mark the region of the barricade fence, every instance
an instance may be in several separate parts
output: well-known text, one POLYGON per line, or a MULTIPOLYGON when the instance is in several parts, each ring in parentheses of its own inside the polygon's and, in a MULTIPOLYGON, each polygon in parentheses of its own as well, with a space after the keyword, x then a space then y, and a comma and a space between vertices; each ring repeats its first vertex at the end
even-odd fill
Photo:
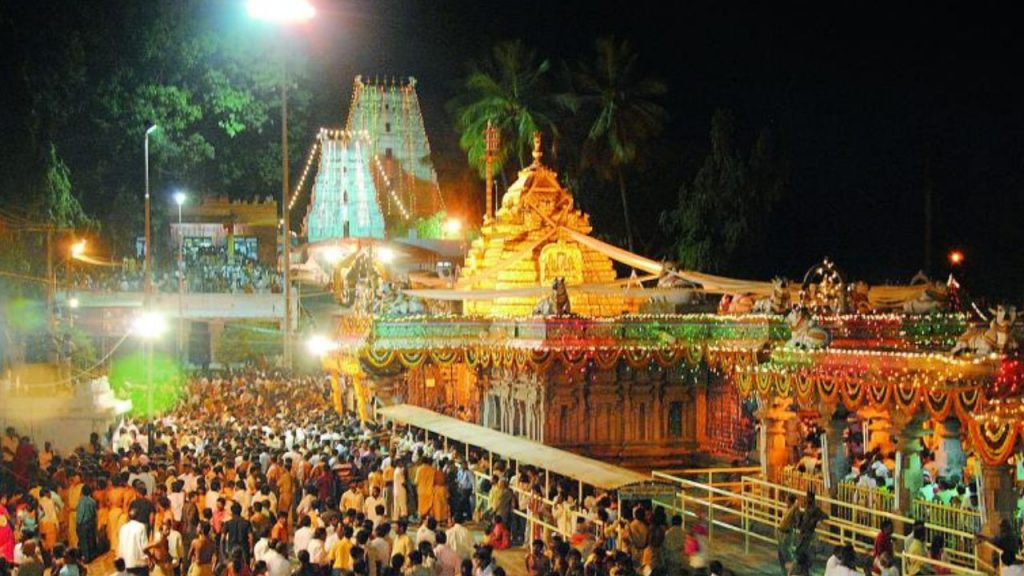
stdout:
MULTIPOLYGON (((683 515, 685 521, 696 518, 701 519, 707 524, 709 540, 716 530, 727 530, 743 536, 745 548, 748 552, 750 539, 776 544, 778 540, 778 527, 786 508, 786 498, 791 494, 799 498, 806 494, 806 488, 800 489, 773 483, 754 476, 743 476, 738 486, 734 482, 722 483, 717 486, 687 479, 678 474, 652 472, 654 479, 671 482, 680 487, 674 502, 655 501, 654 504, 683 515)), ((851 544, 859 554, 871 554, 874 539, 884 519, 892 520, 897 529, 893 537, 898 557, 902 550, 905 537, 902 529, 913 524, 913 519, 891 512, 880 507, 870 507, 871 501, 863 503, 847 501, 831 497, 826 493, 817 493, 817 505, 830 516, 817 526, 816 535, 819 542, 830 544, 851 544)), ((979 566, 975 551, 975 533, 933 523, 926 521, 926 538, 928 542, 941 533, 946 543, 946 562, 964 569, 977 570, 979 566)))

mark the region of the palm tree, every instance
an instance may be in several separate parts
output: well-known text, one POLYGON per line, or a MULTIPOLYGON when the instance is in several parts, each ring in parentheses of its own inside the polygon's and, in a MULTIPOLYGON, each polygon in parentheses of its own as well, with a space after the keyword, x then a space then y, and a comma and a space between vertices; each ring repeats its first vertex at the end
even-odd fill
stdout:
POLYGON ((629 213, 624 171, 637 161, 638 154, 661 130, 667 119, 667 111, 655 100, 666 93, 666 86, 659 80, 639 77, 638 56, 626 41, 620 42, 608 36, 596 41, 594 62, 581 64, 573 76, 580 106, 589 124, 582 157, 583 167, 594 169, 604 180, 617 181, 621 198, 629 251, 633 251, 634 245, 629 213))
POLYGON ((488 121, 492 121, 502 136, 495 167, 500 170, 510 157, 515 158, 522 169, 527 164, 532 147, 534 131, 548 131, 554 138, 558 138, 557 122, 561 113, 575 110, 575 102, 571 95, 554 93, 548 80, 551 63, 546 59, 539 61, 535 51, 525 47, 520 40, 498 43, 492 50, 491 58, 480 64, 473 65, 468 76, 461 82, 465 92, 448 103, 449 110, 455 119, 456 128, 460 135, 460 146, 467 153, 470 164, 482 173, 485 166, 485 146, 484 131, 488 121))

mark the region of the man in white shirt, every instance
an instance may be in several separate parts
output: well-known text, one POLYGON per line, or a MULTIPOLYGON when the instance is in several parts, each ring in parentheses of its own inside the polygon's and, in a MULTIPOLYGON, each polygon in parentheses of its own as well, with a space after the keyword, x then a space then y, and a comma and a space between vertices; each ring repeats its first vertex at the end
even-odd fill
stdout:
POLYGON ((380 523, 381 518, 376 510, 378 505, 384 505, 384 501, 380 494, 380 490, 377 486, 371 487, 371 495, 364 500, 363 509, 365 516, 368 519, 376 526, 380 523))
POLYGON ((210 484, 210 489, 206 492, 204 504, 207 509, 216 510, 216 504, 221 495, 220 492, 222 485, 220 479, 214 479, 210 484))
POLYGON ((436 535, 436 539, 437 543, 434 549, 434 553, 436 558, 436 572, 437 576, 458 576, 462 559, 447 543, 447 536, 445 532, 439 531, 436 535))
POLYGON ((374 557, 382 564, 381 568, 385 568, 389 565, 389 561, 391 557, 391 544, 387 538, 390 531, 390 525, 383 524, 377 526, 374 531, 374 538, 369 542, 368 547, 373 549, 374 557))
POLYGON ((432 548, 436 543, 436 530, 437 524, 435 519, 431 516, 427 516, 417 531, 415 537, 415 542, 417 546, 423 542, 429 542, 432 548))
POLYGON ((297 552, 301 550, 306 550, 312 537, 314 532, 310 516, 302 515, 299 521, 299 527, 295 532, 293 538, 293 550, 297 552))
POLYGON ((456 514, 454 525, 446 531, 446 535, 447 545, 457 553, 461 560, 469 559, 473 555, 474 549, 474 539, 470 531, 462 525, 465 517, 461 514, 456 514))
POLYGON ((254 562, 262 561, 266 561, 266 556, 270 548, 270 543, 269 534, 265 533, 259 537, 259 539, 254 546, 253 553, 253 558, 254 562))
POLYGON ((290 563, 286 556, 287 549, 286 548, 287 544, 283 542, 278 542, 274 548, 270 548, 264 555, 264 561, 266 562, 268 570, 268 576, 290 576, 291 570, 290 563))
POLYGON ((135 575, 146 576, 149 572, 149 561, 145 550, 148 543, 147 526, 135 518, 135 508, 129 508, 129 521, 120 528, 117 556, 124 559, 127 571, 135 575))

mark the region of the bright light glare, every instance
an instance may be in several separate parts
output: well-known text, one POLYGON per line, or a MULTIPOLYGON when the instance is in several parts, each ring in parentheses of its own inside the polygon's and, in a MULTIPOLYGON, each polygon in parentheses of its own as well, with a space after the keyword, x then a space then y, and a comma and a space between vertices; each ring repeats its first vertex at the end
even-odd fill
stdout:
POLYGON ((461 232, 462 223, 459 219, 451 218, 446 221, 444 227, 445 232, 450 236, 456 236, 461 232))
POLYGON ((164 316, 156 312, 144 312, 135 318, 132 325, 132 330, 135 335, 141 338, 148 339, 155 339, 160 337, 167 329, 167 324, 164 316))
POLYGON ((333 246, 326 249, 323 254, 324 258, 327 263, 331 265, 335 265, 343 259, 344 255, 344 251, 340 247, 336 246, 333 246))
POLYGON ((964 260, 964 255, 962 251, 958 250, 954 250, 949 253, 948 257, 950 264, 955 266, 961 264, 964 260))
POLYGON ((85 253, 86 245, 86 240, 82 239, 72 244, 71 249, 71 257, 76 259, 81 257, 85 253))
POLYGON ((322 335, 313 335, 307 342, 307 349, 314 355, 321 356, 330 352, 338 349, 338 344, 334 341, 322 335))
POLYGON ((247 9, 249 16, 255 19, 269 22, 282 23, 287 23, 307 21, 315 16, 316 12, 315 8, 306 0, 247 0, 247 9))
POLYGON ((68 306, 73 309, 77 309, 79 307, 80 303, 79 299, 74 297, 73 297, 68 300, 68 306))
POLYGON ((385 264, 390 263, 394 260, 396 255, 394 251, 390 248, 385 246, 378 249, 376 257, 378 261, 385 264))
POLYGON ((175 202, 179 207, 183 205, 187 199, 187 195, 183 192, 179 191, 174 193, 173 197, 175 202))

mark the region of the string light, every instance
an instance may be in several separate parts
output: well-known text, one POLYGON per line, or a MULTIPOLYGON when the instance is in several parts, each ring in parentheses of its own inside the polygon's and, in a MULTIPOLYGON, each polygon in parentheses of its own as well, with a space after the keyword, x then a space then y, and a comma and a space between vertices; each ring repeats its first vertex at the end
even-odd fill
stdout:
POLYGON ((388 177, 379 159, 379 155, 375 155, 373 159, 375 167, 379 176, 384 182, 388 193, 392 200, 398 208, 405 220, 409 220, 410 215, 397 194, 394 190, 388 177))

